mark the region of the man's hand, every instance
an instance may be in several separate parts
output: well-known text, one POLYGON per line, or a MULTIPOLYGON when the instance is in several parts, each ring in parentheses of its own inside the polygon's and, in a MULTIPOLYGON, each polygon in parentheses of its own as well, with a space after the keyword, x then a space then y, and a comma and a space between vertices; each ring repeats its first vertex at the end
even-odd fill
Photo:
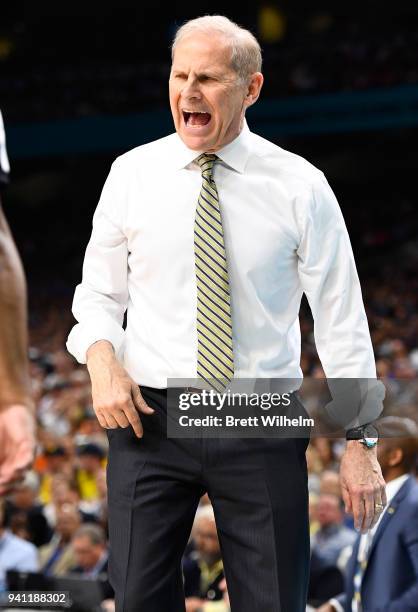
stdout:
POLYGON ((353 514, 355 528, 363 533, 374 527, 383 509, 380 505, 385 506, 387 502, 385 484, 377 457, 376 448, 370 449, 366 448, 358 440, 351 440, 347 442, 347 446, 341 461, 340 472, 340 478, 343 498, 345 503, 346 511, 353 514))
POLYGON ((141 438, 143 434, 143 427, 138 413, 152 414, 155 410, 148 406, 142 397, 138 386, 118 361, 111 343, 105 340, 100 340, 90 346, 87 352, 87 367, 90 375, 92 386, 93 407, 100 424, 104 428, 115 428, 132 426, 137 437, 141 438))
POLYGON ((0 495, 4 495, 12 490, 14 484, 18 483, 23 479, 25 471, 30 468, 34 460, 36 447, 35 428, 34 418, 31 409, 23 405, 13 405, 0 411, 0 495))

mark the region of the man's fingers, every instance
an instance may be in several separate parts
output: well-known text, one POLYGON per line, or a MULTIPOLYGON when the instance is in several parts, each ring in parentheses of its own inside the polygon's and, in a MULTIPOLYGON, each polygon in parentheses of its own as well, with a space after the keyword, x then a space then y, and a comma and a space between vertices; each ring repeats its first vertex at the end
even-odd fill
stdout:
POLYGON ((7 495, 15 491, 16 487, 24 481, 24 475, 19 477, 18 477, 8 481, 2 482, 0 484, 0 495, 7 495))
POLYGON ((14 471, 0 474, 0 487, 3 491, 7 489, 11 489, 17 484, 22 482, 25 478, 25 474, 21 471, 17 471, 13 470, 14 471))
POLYGON ((111 429, 121 427, 125 428, 129 426, 129 422, 125 414, 126 408, 130 402, 128 396, 123 403, 119 401, 114 405, 103 406, 99 409, 95 409, 96 415, 102 427, 111 429))
POLYGON ((132 391, 133 403, 139 411, 148 414, 152 414, 156 411, 148 405, 143 398, 138 386, 133 384, 132 391))
POLYGON ((345 510, 347 513, 352 512, 352 501, 349 493, 343 486, 342 491, 342 495, 345 506, 345 510))
POLYGON ((379 519, 384 509, 384 505, 382 503, 380 493, 376 493, 374 500, 374 515, 370 528, 371 529, 375 526, 379 519))
POLYGON ((105 416, 106 424, 106 428, 110 428, 111 429, 117 428, 119 426, 116 420, 110 412, 106 412, 104 416, 105 416))
POLYGON ((131 403, 128 407, 126 411, 126 416, 136 435, 140 439, 143 435, 143 429, 141 421, 138 412, 133 403, 131 403))
POLYGON ((5 461, 2 463, 0 473, 0 486, 14 481, 19 481, 23 478, 25 473, 32 465, 35 457, 36 443, 34 439, 26 439, 17 444, 13 450, 11 448, 5 461))
POLYGON ((113 408, 107 407, 100 410, 96 410, 97 417, 102 427, 106 429, 126 428, 127 427, 132 426, 137 436, 142 438, 143 432, 142 426, 138 411, 131 400, 127 400, 127 401, 123 408, 113 408))
POLYGON ((110 406, 104 406, 101 408, 94 408, 97 418, 101 426, 105 429, 115 429, 115 427, 119 427, 118 423, 113 416, 113 408, 110 406))
POLYGON ((367 491, 364 495, 365 512, 362 527, 362 532, 365 533, 370 529, 375 515, 375 499, 373 491, 367 491))
POLYGON ((105 403, 98 401, 94 408, 96 415, 101 426, 106 429, 125 428, 131 425, 138 437, 142 437, 143 433, 142 423, 139 417, 138 412, 146 414, 153 414, 156 410, 147 405, 140 392, 138 385, 133 382, 129 393, 122 392, 114 399, 105 403))
POLYGON ((108 427, 107 422, 103 414, 97 411, 94 412, 96 412, 96 416, 102 428, 106 429, 108 427))
POLYGON ((360 531, 362 527, 364 521, 365 511, 364 499, 360 493, 360 491, 357 491, 352 494, 352 505, 355 530, 360 531))
POLYGON ((373 528, 379 519, 385 508, 387 504, 387 500, 385 484, 381 484, 377 486, 374 497, 375 513, 371 528, 373 528))

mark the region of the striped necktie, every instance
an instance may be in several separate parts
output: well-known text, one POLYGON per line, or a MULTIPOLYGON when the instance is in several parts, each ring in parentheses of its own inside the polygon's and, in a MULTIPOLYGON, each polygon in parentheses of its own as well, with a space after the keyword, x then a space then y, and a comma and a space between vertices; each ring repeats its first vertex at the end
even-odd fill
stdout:
POLYGON ((196 160, 202 171, 202 185, 197 204, 194 229, 194 244, 197 287, 197 330, 198 342, 197 375, 219 391, 224 391, 234 374, 231 313, 229 283, 221 215, 217 189, 213 177, 213 170, 217 159, 216 155, 203 153, 196 160))

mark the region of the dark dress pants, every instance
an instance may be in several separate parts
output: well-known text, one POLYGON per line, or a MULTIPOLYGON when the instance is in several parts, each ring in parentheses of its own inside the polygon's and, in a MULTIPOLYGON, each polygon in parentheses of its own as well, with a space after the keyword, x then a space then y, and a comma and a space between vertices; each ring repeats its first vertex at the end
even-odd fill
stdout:
POLYGON ((189 536, 200 497, 207 491, 214 509, 232 612, 304 612, 309 572, 309 537, 307 476, 305 452, 308 440, 304 438, 270 439, 197 438, 193 439, 168 438, 164 429, 168 390, 139 386, 144 399, 156 412, 152 415, 141 415, 145 435, 139 440, 131 428, 107 429, 109 448, 107 472, 110 552, 109 563, 109 579, 115 591, 116 612, 181 612, 185 611, 181 558, 189 536))

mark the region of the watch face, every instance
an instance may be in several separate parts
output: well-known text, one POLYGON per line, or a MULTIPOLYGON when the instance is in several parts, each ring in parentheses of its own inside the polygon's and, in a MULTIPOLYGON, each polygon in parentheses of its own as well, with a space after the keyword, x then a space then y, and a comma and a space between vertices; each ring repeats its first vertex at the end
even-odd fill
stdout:
POLYGON ((376 437, 370 438, 372 437, 365 437, 364 439, 364 443, 368 448, 372 448, 377 445, 378 441, 378 438, 376 437))

